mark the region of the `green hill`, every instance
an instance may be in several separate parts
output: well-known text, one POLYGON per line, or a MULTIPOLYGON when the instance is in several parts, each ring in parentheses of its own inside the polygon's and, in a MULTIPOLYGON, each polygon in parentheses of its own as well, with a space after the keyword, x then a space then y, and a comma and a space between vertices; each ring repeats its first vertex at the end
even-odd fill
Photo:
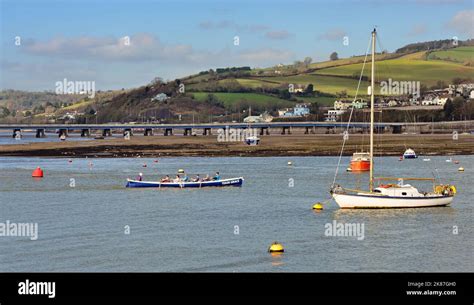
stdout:
POLYGON ((474 46, 467 46, 465 47, 460 47, 448 50, 438 51, 431 52, 428 57, 428 59, 433 60, 439 60, 452 61, 462 63, 470 63, 472 66, 474 62, 474 46))

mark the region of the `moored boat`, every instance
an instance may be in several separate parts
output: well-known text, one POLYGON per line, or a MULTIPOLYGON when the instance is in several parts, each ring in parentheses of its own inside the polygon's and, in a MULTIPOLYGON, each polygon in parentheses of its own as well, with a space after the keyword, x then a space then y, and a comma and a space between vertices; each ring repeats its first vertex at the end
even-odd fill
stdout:
POLYGON ((351 159, 350 166, 350 171, 352 172, 365 171, 369 171, 370 169, 370 154, 365 152, 358 152, 354 153, 351 159))
MULTIPOLYGON (((373 161, 374 157, 374 112, 375 96, 373 88, 375 88, 375 59, 376 29, 372 33, 372 55, 370 97, 371 98, 370 117, 370 127, 369 178, 369 191, 354 189, 344 188, 340 185, 336 185, 337 169, 330 192, 331 196, 341 208, 406 208, 429 207, 446 206, 451 203, 456 192, 456 188, 452 185, 435 185, 435 178, 407 178, 385 177, 375 178, 373 161), (429 181, 433 182, 433 190, 429 192, 421 192, 416 188, 409 184, 403 182, 408 180, 429 181), (385 181, 387 180, 398 181, 398 184, 381 184, 375 187, 376 181, 385 181)), ((407 149, 402 158, 417 158, 415 152, 411 149, 407 149)), ((338 165, 339 166, 343 151, 344 146, 346 139, 344 139, 338 165)))
POLYGON ((403 157, 403 159, 413 159, 417 158, 417 156, 414 150, 410 148, 409 148, 404 152, 403 157))
POLYGON ((161 188, 191 188, 214 187, 221 187, 234 186, 238 187, 242 186, 244 179, 243 177, 238 177, 236 178, 232 178, 217 180, 206 181, 190 182, 171 182, 149 181, 142 181, 130 179, 127 179, 126 187, 131 188, 144 188, 148 187, 161 188))

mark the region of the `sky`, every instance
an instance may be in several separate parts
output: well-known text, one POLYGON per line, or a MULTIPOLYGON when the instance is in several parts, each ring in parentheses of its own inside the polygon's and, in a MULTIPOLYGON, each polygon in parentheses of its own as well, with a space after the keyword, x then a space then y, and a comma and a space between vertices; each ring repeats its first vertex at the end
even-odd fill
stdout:
POLYGON ((0 89, 11 89, 35 91, 55 90, 57 81, 94 81, 97 90, 132 88, 147 84, 157 76, 169 80, 211 69, 235 66, 268 67, 281 63, 290 64, 309 56, 315 61, 327 60, 334 50, 342 57, 365 54, 373 27, 377 27, 381 48, 391 51, 413 42, 456 38, 463 40, 474 37, 474 0, 404 0, 394 1, 372 0, 322 0, 318 1, 262 0, 194 0, 137 0, 118 1, 106 0, 0 0, 0 89))

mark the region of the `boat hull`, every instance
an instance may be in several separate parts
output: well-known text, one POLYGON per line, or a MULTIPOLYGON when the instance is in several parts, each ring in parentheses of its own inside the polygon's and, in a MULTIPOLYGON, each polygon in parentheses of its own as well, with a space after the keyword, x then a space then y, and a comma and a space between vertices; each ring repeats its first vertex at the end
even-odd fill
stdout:
POLYGON ((365 160, 361 161, 351 161, 350 166, 351 171, 355 172, 356 171, 369 171, 370 169, 370 161, 366 161, 365 160))
POLYGON ((179 183, 169 182, 166 183, 149 181, 142 181, 127 179, 126 187, 131 188, 191 188, 214 187, 222 187, 233 186, 238 187, 242 186, 244 180, 242 176, 238 178, 233 178, 225 179, 214 181, 190 182, 183 182, 179 183))
POLYGON ((422 197, 397 197, 383 196, 360 194, 338 194, 334 193, 332 196, 340 208, 356 209, 357 208, 375 208, 373 209, 382 208, 414 208, 429 207, 448 206, 452 201, 454 196, 444 196, 422 197))

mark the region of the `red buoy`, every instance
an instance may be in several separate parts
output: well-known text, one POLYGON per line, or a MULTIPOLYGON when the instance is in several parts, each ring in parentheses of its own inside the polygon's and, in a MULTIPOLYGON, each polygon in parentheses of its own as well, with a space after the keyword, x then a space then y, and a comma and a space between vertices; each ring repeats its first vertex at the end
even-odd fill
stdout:
POLYGON ((43 170, 39 167, 37 167, 34 171, 33 169, 32 176, 33 177, 43 177, 43 170))

